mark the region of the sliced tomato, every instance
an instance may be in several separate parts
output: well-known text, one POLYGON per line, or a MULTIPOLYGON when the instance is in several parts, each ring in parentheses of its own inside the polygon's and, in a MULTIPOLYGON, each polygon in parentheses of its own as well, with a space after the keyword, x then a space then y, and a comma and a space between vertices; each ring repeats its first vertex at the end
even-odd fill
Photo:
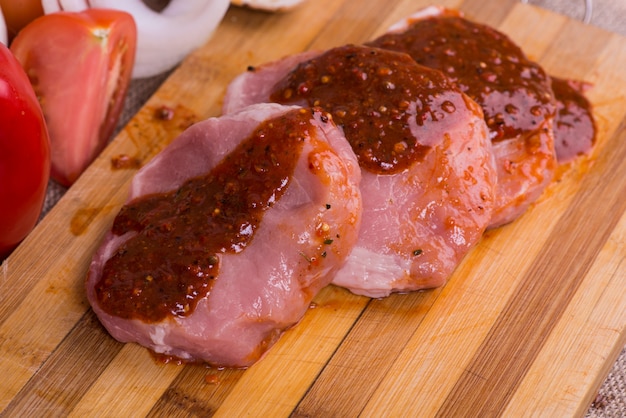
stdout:
POLYGON ((4 259, 32 229, 38 220, 44 202, 50 171, 50 145, 42 111, 27 76, 19 63, 4 44, 0 44, 0 261, 4 259))
POLYGON ((123 11, 100 9, 89 9, 82 12, 60 12, 42 16, 34 20, 21 30, 11 44, 11 49, 26 71, 40 101, 48 127, 52 148, 52 167, 51 176, 62 185, 69 186, 76 180, 107 144, 119 118, 130 80, 134 62, 137 34, 133 17, 123 11))

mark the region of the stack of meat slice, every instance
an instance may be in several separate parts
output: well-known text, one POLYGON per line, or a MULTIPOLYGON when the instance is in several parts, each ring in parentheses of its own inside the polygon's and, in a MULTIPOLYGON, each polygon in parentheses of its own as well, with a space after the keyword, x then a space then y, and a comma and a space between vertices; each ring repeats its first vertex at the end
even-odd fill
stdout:
MULTIPOLYGON (((93 259, 86 285, 88 298, 100 320, 117 340, 138 342, 156 352, 189 361, 201 361, 220 366, 246 367, 258 360, 286 329, 299 321, 317 292, 331 282, 359 294, 374 297, 441 286, 487 230, 517 219, 540 195, 552 179, 556 164, 553 126, 557 107, 549 76, 504 35, 486 26, 470 22, 456 12, 432 6, 398 23, 387 33, 365 45, 351 45, 293 55, 243 72, 228 87, 222 115, 194 125, 138 173, 132 184, 130 196, 93 259)), ((569 134, 585 114, 585 103, 573 97, 558 109, 569 134)), ((568 146, 570 154, 584 152, 584 147, 568 146)))

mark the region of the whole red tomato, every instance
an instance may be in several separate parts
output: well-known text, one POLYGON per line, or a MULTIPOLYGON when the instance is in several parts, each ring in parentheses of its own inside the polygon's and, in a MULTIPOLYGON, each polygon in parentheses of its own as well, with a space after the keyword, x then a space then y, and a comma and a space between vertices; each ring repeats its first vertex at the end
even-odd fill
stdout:
POLYGON ((50 170, 50 145, 42 111, 29 80, 20 64, 6 47, 0 43, 0 260, 4 259, 34 227, 41 212, 46 192, 50 170))
POLYGON ((21 30, 11 44, 11 49, 26 71, 40 101, 48 127, 51 143, 52 178, 61 184, 67 186, 71 185, 105 147, 118 121, 129 84, 134 63, 136 44, 136 26, 131 15, 122 11, 101 9, 89 9, 82 12, 60 12, 42 16, 32 21, 21 30))

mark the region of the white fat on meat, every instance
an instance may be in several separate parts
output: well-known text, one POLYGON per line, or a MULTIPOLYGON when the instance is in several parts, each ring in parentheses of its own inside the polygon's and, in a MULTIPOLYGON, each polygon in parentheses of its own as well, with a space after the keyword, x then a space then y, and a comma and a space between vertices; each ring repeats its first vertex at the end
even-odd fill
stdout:
POLYGON ((184 316, 170 315, 164 320, 154 323, 134 318, 127 319, 107 313, 100 305, 95 288, 102 275, 105 264, 127 240, 137 233, 129 232, 119 236, 109 231, 93 258, 86 283, 87 296, 97 316, 113 337, 122 342, 136 342, 158 353, 189 361, 201 361, 215 366, 246 367, 259 360, 285 330, 299 322, 307 310, 312 299, 322 287, 328 285, 355 245, 361 216, 360 171, 354 153, 340 130, 320 113, 298 107, 273 104, 258 104, 236 113, 206 120, 193 125, 138 172, 133 180, 127 204, 142 196, 176 190, 188 179, 208 172, 219 163, 263 121, 294 111, 308 112, 310 125, 289 186, 280 199, 266 210, 252 240, 242 252, 218 254, 221 266, 209 294, 200 300, 191 314, 184 316), (332 236, 332 243, 321 242, 320 229, 332 236))
MULTIPOLYGON (((490 221, 495 198, 497 178, 491 144, 480 107, 456 88, 446 86, 443 95, 453 102, 458 111, 446 116, 439 129, 413 127, 421 143, 431 146, 423 158, 402 171, 391 174, 382 174, 362 169, 361 191, 363 202, 363 214, 358 243, 344 266, 333 279, 333 284, 344 287, 357 294, 373 297, 384 297, 393 292, 404 292, 440 286, 444 283, 467 253, 477 244, 490 221)), ((250 69, 233 80, 228 87, 224 100, 223 112, 235 112, 253 103, 270 101, 275 88, 288 77, 299 64, 303 66, 325 53, 317 51, 294 55, 250 69)), ((415 64, 415 71, 430 77, 437 88, 445 88, 436 84, 444 78, 437 72, 415 64)))

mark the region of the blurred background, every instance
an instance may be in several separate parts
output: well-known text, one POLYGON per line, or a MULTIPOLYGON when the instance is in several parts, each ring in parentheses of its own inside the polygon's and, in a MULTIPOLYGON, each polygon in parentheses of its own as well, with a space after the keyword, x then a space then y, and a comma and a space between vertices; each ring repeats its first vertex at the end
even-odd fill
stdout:
POLYGON ((584 21, 591 24, 613 32, 619 33, 626 36, 626 1, 622 0, 520 0, 523 2, 544 8, 559 13, 566 15, 575 19, 584 21))

